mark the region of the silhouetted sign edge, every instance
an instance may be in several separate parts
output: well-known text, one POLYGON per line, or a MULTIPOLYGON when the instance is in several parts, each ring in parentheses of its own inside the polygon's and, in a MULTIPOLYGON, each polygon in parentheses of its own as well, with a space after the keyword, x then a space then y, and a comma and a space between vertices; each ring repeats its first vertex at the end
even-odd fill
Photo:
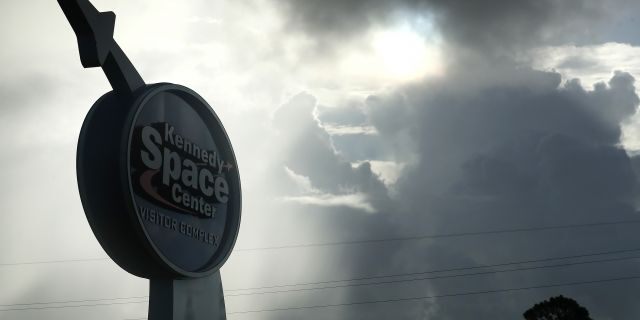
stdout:
POLYGON ((108 255, 122 268, 135 275, 147 278, 189 278, 206 276, 215 272, 225 263, 232 251, 239 232, 241 217, 241 183, 239 171, 237 173, 237 195, 228 201, 237 203, 237 208, 228 211, 222 243, 205 268, 195 271, 184 270, 166 258, 151 241, 140 220, 133 199, 129 170, 129 153, 132 133, 137 114, 144 105, 144 101, 159 92, 168 90, 182 93, 193 97, 209 114, 216 127, 210 128, 210 122, 204 119, 212 133, 221 135, 215 138, 217 143, 222 139, 226 145, 218 147, 227 149, 237 168, 237 163, 230 140, 218 116, 203 98, 192 90, 179 85, 167 83, 161 83, 144 86, 135 91, 132 99, 112 92, 107 93, 95 102, 85 119, 79 137, 76 162, 78 186, 85 214, 94 234, 108 255))

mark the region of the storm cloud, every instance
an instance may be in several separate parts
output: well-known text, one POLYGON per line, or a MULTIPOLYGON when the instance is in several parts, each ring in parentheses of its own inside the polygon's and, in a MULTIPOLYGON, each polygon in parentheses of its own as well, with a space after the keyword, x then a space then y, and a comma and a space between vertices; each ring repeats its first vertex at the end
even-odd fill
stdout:
MULTIPOLYGON (((371 161, 390 161, 404 165, 398 181, 387 186, 393 195, 387 201, 389 209, 376 212, 367 226, 371 232, 364 238, 397 237, 426 234, 624 220, 637 218, 638 181, 632 163, 636 162, 621 145, 621 125, 635 114, 639 103, 632 75, 617 70, 607 82, 586 88, 576 79, 563 79, 559 73, 534 70, 509 58, 501 60, 495 57, 572 39, 576 41, 594 41, 598 35, 590 32, 609 13, 594 2, 472 2, 404 1, 399 3, 360 1, 329 3, 301 1, 288 3, 289 23, 321 41, 338 43, 378 25, 391 25, 398 16, 410 14, 432 18, 449 45, 448 50, 462 50, 464 54, 453 53, 446 75, 408 84, 363 98, 366 124, 375 127, 377 151, 369 153, 371 161), (482 59, 465 59, 465 54, 482 59)), ((345 249, 350 255, 350 271, 354 277, 429 270, 453 266, 478 265, 536 257, 569 255, 573 253, 628 248, 639 240, 632 225, 594 229, 434 241, 390 243, 378 246, 361 246, 345 249)), ((388 304, 331 311, 349 319, 427 319, 516 318, 533 303, 557 292, 573 296, 587 305, 596 318, 634 317, 640 314, 628 297, 628 286, 619 284, 609 284, 607 292, 592 288, 562 288, 558 290, 534 290, 521 294, 453 299, 426 300, 422 303, 388 304)), ((506 288, 567 281, 579 281, 618 275, 633 275, 638 263, 631 262, 525 273, 511 273, 454 281, 415 281, 412 285, 391 285, 369 289, 358 287, 351 289, 349 301, 383 300, 414 296, 444 294, 493 288, 506 288)), ((336 114, 344 114, 344 119, 362 125, 361 114, 351 105, 317 108, 319 122, 335 123, 336 114)), ((361 136, 328 135, 339 154, 355 159, 362 158, 358 143, 366 140, 361 136)), ((310 184, 329 179, 340 185, 341 180, 307 170, 310 184)))
MULTIPOLYGON (((380 222, 366 238, 380 238, 380 229, 390 238, 412 235, 537 226, 615 221, 635 218, 638 182, 632 167, 632 160, 620 146, 620 124, 635 113, 638 103, 633 76, 617 71, 607 84, 600 83, 589 89, 583 88, 577 80, 562 83, 559 73, 512 69, 498 77, 468 86, 470 76, 452 74, 447 78, 408 85, 390 93, 370 96, 365 100, 368 119, 377 130, 386 159, 410 163, 393 186, 396 196, 386 201, 391 210, 379 212, 371 219, 380 222)), ((609 227, 602 230, 574 230, 546 233, 542 238, 537 234, 412 243, 394 243, 372 247, 364 246, 350 249, 353 275, 379 275, 435 269, 445 266, 479 265, 499 261, 510 261, 529 256, 560 256, 578 252, 626 248, 638 240, 632 227, 609 227)), ((376 290, 353 288, 351 301, 376 300, 413 294, 443 294, 481 288, 513 287, 524 282, 532 285, 570 279, 577 281, 600 276, 632 272, 637 264, 626 263, 623 267, 586 268, 569 273, 565 270, 528 274, 523 278, 510 274, 481 279, 474 278, 461 282, 429 282, 412 288, 391 286, 376 290)), ((355 319, 387 318, 414 319, 423 313, 439 319, 489 318, 507 314, 514 318, 531 302, 544 297, 544 290, 525 294, 500 297, 494 300, 464 299, 466 308, 452 308, 455 302, 417 303, 410 307, 382 306, 345 311, 344 318, 355 319), (497 300, 510 307, 496 307, 497 300)), ((619 286, 616 300, 597 290, 567 289, 570 294, 584 301, 601 301, 590 306, 594 315, 639 315, 619 286)), ((325 174, 330 171, 310 168, 308 159, 298 157, 290 160, 305 165, 310 182, 326 184, 328 179, 339 185, 342 180, 325 174)), ((348 144, 336 152, 349 154, 348 144)), ((353 113, 352 106, 346 106, 344 113, 353 113)), ((297 110, 311 114, 309 107, 297 110)))
POLYGON ((434 23, 445 41, 463 52, 471 48, 475 52, 464 52, 461 54, 509 55, 515 50, 539 45, 543 43, 556 43, 564 41, 585 42, 602 40, 598 27, 614 12, 624 5, 622 1, 603 2, 587 0, 555 1, 551 0, 537 1, 533 0, 517 1, 502 0, 482 1, 409 0, 395 1, 377 1, 356 0, 352 1, 289 1, 279 2, 288 13, 286 17, 291 30, 301 30, 325 44, 329 45, 351 39, 373 27, 391 25, 398 23, 408 23, 419 29, 426 23, 434 23))

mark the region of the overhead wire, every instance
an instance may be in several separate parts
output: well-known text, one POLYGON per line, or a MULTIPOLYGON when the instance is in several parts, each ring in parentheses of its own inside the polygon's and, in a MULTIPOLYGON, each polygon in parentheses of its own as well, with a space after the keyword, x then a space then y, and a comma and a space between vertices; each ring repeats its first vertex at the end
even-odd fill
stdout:
MULTIPOLYGON (((241 314, 284 311, 312 309, 359 305, 421 300, 440 298, 460 297, 465 296, 521 291, 559 287, 579 286, 591 284, 614 282, 640 279, 640 276, 628 276, 624 277, 608 278, 603 279, 580 281, 547 284, 521 287, 487 290, 482 290, 433 295, 388 299, 360 301, 344 303, 328 304, 267 309, 250 310, 230 312, 227 314, 241 314)), ((24 308, 6 309, 0 311, 33 310, 63 308, 86 307, 91 307, 111 305, 143 303, 148 302, 147 299, 142 301, 126 302, 118 302, 99 304, 89 304, 61 306, 33 307, 24 308)))
POLYGON ((32 307, 1 309, 0 308, 0 312, 11 311, 36 310, 51 309, 77 308, 80 307, 90 307, 103 306, 116 305, 129 304, 144 303, 149 301, 147 300, 142 300, 140 301, 128 301, 120 302, 102 303, 88 304, 72 305, 52 306, 32 307))
MULTIPOLYGON (((354 284, 350 284, 331 286, 293 289, 276 291, 235 294, 224 295, 228 297, 250 295, 257 295, 273 293, 290 292, 305 291, 347 287, 351 287, 397 283, 437 279, 472 276, 531 270, 564 267, 568 266, 628 260, 635 259, 640 259, 640 256, 633 256, 574 262, 552 265, 548 265, 518 268, 503 270, 496 270, 480 272, 459 274, 407 279, 383 281, 370 283, 354 284)), ((148 302, 148 300, 87 304, 52 306, 45 306, 49 304, 60 304, 84 302, 103 302, 115 300, 142 299, 148 299, 149 295, 141 296, 123 297, 96 299, 71 300, 42 302, 22 303, 0 305, 0 307, 12 307, 14 308, 0 309, 0 312, 7 311, 30 310, 52 309, 91 306, 96 306, 138 303, 148 302)), ((545 259, 531 260, 526 260, 530 262, 548 261, 550 257, 545 259)), ((623 252, 640 251, 640 250, 618 250, 613 252, 623 252)), ((592 254, 575 255, 572 257, 581 256, 592 256, 596 253, 592 254)), ((490 266, 478 266, 472 268, 486 268, 490 266)), ((249 289, 260 289, 259 287, 249 289)))
POLYGON ((111 298, 88 299, 76 300, 50 301, 44 302, 17 303, 11 304, 4 304, 0 305, 0 307, 28 306, 35 305, 59 304, 69 303, 91 302, 117 300, 138 299, 147 298, 150 296, 146 295, 144 296, 121 297, 111 298))
POLYGON ((481 235, 498 234, 555 230, 578 228, 584 228, 609 225, 632 224, 640 223, 640 220, 623 220, 621 221, 615 221, 588 223, 574 224, 550 226, 536 227, 527 227, 508 229, 501 229, 481 231, 473 231, 453 233, 422 235, 403 237, 357 240, 333 242, 326 242, 286 245, 235 249, 235 251, 244 251, 267 250, 298 248, 317 247, 360 244, 371 243, 404 241, 431 239, 459 237, 476 236, 481 235))
POLYGON ((448 275, 433 276, 417 278, 370 282, 364 283, 335 285, 318 287, 290 289, 269 291, 232 294, 225 295, 225 297, 268 294, 296 292, 316 290, 341 288, 348 287, 355 287, 402 283, 418 281, 455 278, 464 277, 505 273, 523 271, 567 267, 572 266, 598 263, 640 259, 640 256, 636 256, 632 257, 626 257, 611 259, 603 259, 579 262, 575 262, 551 265, 515 268, 504 270, 496 270, 479 272, 448 275))
POLYGON ((252 290, 269 289, 287 287, 313 285, 367 280, 417 275, 449 272, 462 271, 500 267, 515 265, 535 263, 583 258, 598 256, 618 254, 637 252, 640 251, 640 248, 634 248, 632 249, 628 249, 604 251, 562 256, 535 259, 519 260, 493 264, 489 264, 449 268, 435 269, 415 272, 397 273, 363 277, 349 278, 334 280, 307 282, 297 283, 256 287, 247 288, 229 289, 225 290, 230 292, 252 290))
MULTIPOLYGON (((601 226, 639 224, 640 220, 619 220, 617 221, 599 222, 536 227, 505 229, 451 233, 436 234, 374 239, 352 240, 344 241, 295 244, 247 248, 236 248, 233 252, 243 252, 300 248, 350 245, 372 243, 404 241, 461 237, 513 233, 542 231, 549 230, 560 230, 564 229, 585 228, 601 226)), ((22 262, 14 262, 0 263, 0 267, 59 263, 80 262, 105 261, 111 260, 107 257, 102 258, 96 258, 57 260, 22 262)))
POLYGON ((251 310, 230 312, 226 314, 244 314, 270 312, 298 310, 314 309, 336 307, 360 305, 386 303, 402 302, 407 301, 415 301, 442 298, 460 297, 465 296, 512 292, 559 287, 580 286, 592 284, 632 280, 640 279, 640 276, 628 276, 626 277, 609 278, 603 279, 571 282, 548 284, 532 286, 500 289, 472 291, 445 294, 400 298, 376 300, 361 301, 345 303, 326 304, 306 306, 251 310))
MULTIPOLYGON (((640 276, 629 276, 625 277, 611 278, 604 279, 559 283, 531 286, 510 288, 489 290, 482 290, 433 295, 426 295, 413 297, 360 301, 346 303, 324 304, 318 305, 263 309, 228 312, 228 315, 238 314, 236 315, 244 314, 302 310, 362 305, 418 301, 433 299, 459 297, 500 293, 552 288, 561 287, 580 286, 594 284, 632 280, 639 280, 640 276)), ((142 318, 126 319, 129 320, 144 320, 148 318, 142 318)))
MULTIPOLYGON (((640 223, 640 220, 624 220, 617 221, 536 227, 505 229, 424 235, 404 237, 333 242, 298 244, 277 246, 237 249, 235 251, 248 251, 331 246, 400 241, 459 237, 498 234, 581 228, 624 224, 624 225, 640 223)), ((640 249, 627 249, 558 257, 517 261, 497 264, 454 268, 407 273, 364 277, 336 280, 279 285, 227 290, 232 291, 262 290, 275 288, 336 283, 341 282, 366 280, 434 273, 459 271, 506 266, 510 265, 561 260, 610 254, 635 252, 640 249)), ((419 279, 409 279, 382 281, 371 283, 337 285, 312 288, 302 288, 274 291, 234 294, 227 296, 235 296, 311 290, 392 283, 436 279, 529 270, 602 262, 636 259, 640 257, 625 257, 619 258, 566 263, 556 265, 519 268, 453 275, 430 277, 419 279)), ((16 308, 0 309, 0 312, 9 311, 51 309, 82 307, 88 307, 149 302, 149 300, 113 302, 115 300, 120 300, 148 298, 148 296, 100 299, 90 299, 26 303, 21 303, 2 305, 0 307, 14 307, 16 308), (101 301, 113 301, 105 303, 53 306, 46 306, 50 304, 57 304, 101 301)), ((109 260, 108 258, 89 258, 81 259, 4 263, 0 263, 0 267, 5 266, 32 265, 56 263, 87 262, 109 260)), ((599 280, 595 282, 612 281, 617 281, 624 278, 616 278, 609 280, 599 280)), ((313 308, 326 306, 295 307, 298 308, 313 308)), ((359 302, 340 305, 362 304, 359 302)), ((276 309, 259 311, 264 312, 277 310, 276 309)), ((569 284, 559 284, 554 286, 563 286, 569 284)), ((523 288, 507 290, 525 290, 523 288)), ((380 303, 378 302, 362 302, 366 303, 380 303)), ((235 312, 244 313, 255 311, 235 312)), ((632 277, 627 279, 635 279, 638 277, 632 277)), ((501 292, 493 290, 487 292, 501 292)), ((595 283, 592 281, 583 283, 595 283)))

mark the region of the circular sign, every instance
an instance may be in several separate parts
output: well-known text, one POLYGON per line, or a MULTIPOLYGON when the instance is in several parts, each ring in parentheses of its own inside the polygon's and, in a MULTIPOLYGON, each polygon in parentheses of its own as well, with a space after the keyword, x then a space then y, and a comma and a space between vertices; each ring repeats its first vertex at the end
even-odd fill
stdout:
POLYGON ((207 275, 219 269, 233 249, 240 224, 241 194, 239 173, 230 141, 219 119, 209 105, 196 93, 185 87, 167 83, 146 86, 129 100, 109 92, 95 104, 85 120, 78 145, 78 181, 83 205, 91 227, 103 247, 115 262, 131 273, 149 278, 160 276, 196 277, 207 275))
POLYGON ((128 143, 128 176, 131 199, 135 215, 143 233, 157 255, 177 272, 185 275, 209 270, 224 261, 229 254, 238 230, 240 203, 240 182, 235 158, 228 138, 218 118, 204 100, 193 91, 176 85, 165 85, 152 89, 139 99, 138 108, 133 117, 128 143))

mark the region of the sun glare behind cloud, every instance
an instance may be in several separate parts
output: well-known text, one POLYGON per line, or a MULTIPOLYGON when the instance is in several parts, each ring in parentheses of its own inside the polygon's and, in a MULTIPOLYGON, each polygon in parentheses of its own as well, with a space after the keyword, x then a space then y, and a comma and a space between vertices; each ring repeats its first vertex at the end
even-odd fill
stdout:
POLYGON ((412 79, 437 71, 439 63, 437 48, 426 43, 425 39, 415 32, 407 28, 383 31, 375 34, 373 38, 373 45, 375 57, 380 63, 380 67, 385 74, 394 78, 407 80, 412 79))
POLYGON ((419 32, 410 26, 404 25, 392 28, 379 30, 372 30, 369 35, 364 39, 365 43, 359 50, 352 51, 343 57, 339 67, 343 75, 358 82, 374 87, 410 81, 424 77, 442 74, 443 70, 443 62, 440 45, 437 34, 433 32, 419 32))

